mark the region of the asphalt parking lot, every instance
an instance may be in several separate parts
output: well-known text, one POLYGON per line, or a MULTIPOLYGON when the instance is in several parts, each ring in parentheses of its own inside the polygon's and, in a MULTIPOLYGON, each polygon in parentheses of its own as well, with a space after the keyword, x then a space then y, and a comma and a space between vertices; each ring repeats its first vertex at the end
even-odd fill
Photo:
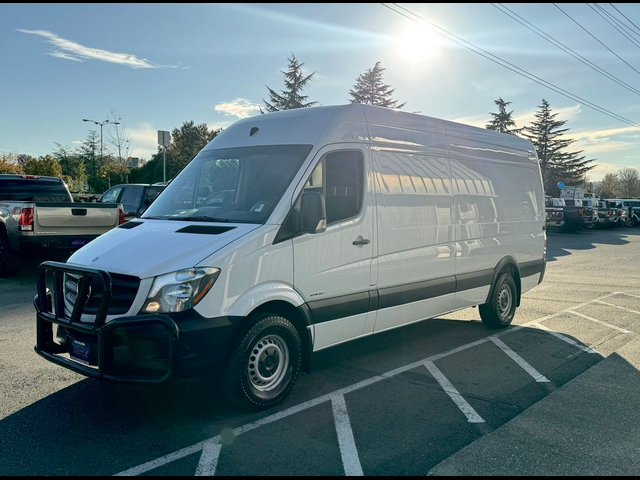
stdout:
POLYGON ((185 475, 362 475, 489 474, 502 459, 504 469, 495 473, 586 473, 636 473, 639 460, 623 453, 640 449, 638 429, 620 427, 634 424, 640 404, 637 395, 618 406, 611 392, 622 392, 640 378, 635 362, 625 360, 639 355, 640 313, 640 228, 550 235, 546 281, 525 297, 516 317, 516 326, 497 334, 485 329, 473 308, 324 351, 315 356, 312 373, 303 375, 286 404, 267 412, 246 414, 221 402, 214 385, 186 384, 154 388, 114 386, 89 380, 47 363, 33 353, 35 330, 32 302, 35 263, 14 280, 0 280, 0 475, 109 475, 120 474, 185 475), (572 431, 552 431, 566 421, 585 431, 585 441, 562 443, 572 431), (609 464, 594 457, 591 444, 601 450, 615 447, 618 454, 609 464), (570 408, 560 417, 553 413, 577 400, 579 408, 570 408), (596 421, 598 407, 608 413, 607 422, 596 421), (603 394, 599 381, 613 385, 603 394), (598 374, 598 382, 586 376, 598 374), (554 442, 535 442, 550 437, 554 442))

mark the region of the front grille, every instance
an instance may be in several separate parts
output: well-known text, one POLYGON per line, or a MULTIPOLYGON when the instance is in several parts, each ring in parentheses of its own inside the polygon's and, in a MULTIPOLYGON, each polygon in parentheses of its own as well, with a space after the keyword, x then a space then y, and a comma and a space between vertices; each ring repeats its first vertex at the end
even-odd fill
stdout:
MULTIPOLYGON (((111 274, 112 280, 112 295, 109 305, 108 315, 119 315, 126 314, 130 309, 138 292, 140 284, 140 280, 135 277, 115 274, 111 274)), ((80 275, 65 273, 64 278, 64 301, 65 317, 71 318, 72 312, 77 300, 78 286, 80 275)), ((96 282, 92 282, 91 286, 89 299, 84 306, 82 313, 88 315, 97 315, 103 294, 103 286, 96 282)))

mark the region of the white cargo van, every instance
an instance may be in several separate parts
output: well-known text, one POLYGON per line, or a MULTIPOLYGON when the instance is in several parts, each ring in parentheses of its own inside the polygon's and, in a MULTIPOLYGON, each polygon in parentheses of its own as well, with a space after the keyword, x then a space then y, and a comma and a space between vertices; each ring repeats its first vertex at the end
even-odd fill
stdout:
POLYGON ((312 352, 479 304, 482 319, 490 329, 509 326, 523 293, 539 285, 544 275, 546 242, 544 193, 539 165, 533 146, 525 139, 414 114, 355 104, 346 106, 310 108, 257 116, 237 122, 215 138, 171 183, 144 215, 95 240, 72 256, 67 264, 45 263, 40 268, 37 352, 51 361, 91 377, 120 382, 161 382, 173 378, 200 377, 220 373, 224 394, 242 404, 260 407, 275 406, 289 394, 301 369, 308 368, 312 352))

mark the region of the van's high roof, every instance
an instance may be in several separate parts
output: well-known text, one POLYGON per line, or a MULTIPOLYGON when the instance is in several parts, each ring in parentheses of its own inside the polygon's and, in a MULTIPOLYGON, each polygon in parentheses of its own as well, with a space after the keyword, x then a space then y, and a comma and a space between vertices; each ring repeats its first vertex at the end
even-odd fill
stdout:
POLYGON ((534 149, 530 142, 522 138, 476 127, 416 114, 385 108, 359 104, 350 104, 341 106, 332 106, 296 109, 251 117, 237 122, 226 129, 211 142, 207 148, 226 148, 243 145, 326 144, 348 142, 370 142, 397 148, 407 147, 414 149, 426 148, 447 150, 451 144, 462 149, 469 148, 477 149, 477 143, 485 144, 488 151, 493 146, 534 154, 534 149), (390 138, 388 128, 394 129, 397 134, 390 138))

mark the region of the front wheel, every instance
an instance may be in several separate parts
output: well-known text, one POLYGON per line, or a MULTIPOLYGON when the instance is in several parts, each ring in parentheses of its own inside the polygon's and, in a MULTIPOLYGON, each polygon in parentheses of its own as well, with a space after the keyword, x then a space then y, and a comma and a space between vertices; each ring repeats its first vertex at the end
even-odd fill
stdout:
POLYGON ((263 314, 240 336, 233 347, 229 361, 222 378, 222 387, 224 396, 233 403, 243 408, 255 410, 273 407, 283 402, 292 390, 300 371, 302 355, 302 342, 294 325, 287 319, 277 315, 263 314))
POLYGON ((638 218, 634 216, 633 217, 627 218, 625 222, 627 227, 634 227, 638 226, 638 218))
POLYGON ((512 322, 515 315, 517 300, 517 289, 515 281, 512 275, 508 273, 504 273, 498 279, 488 303, 480 306, 479 311, 483 322, 489 329, 502 329, 508 327, 512 322))

